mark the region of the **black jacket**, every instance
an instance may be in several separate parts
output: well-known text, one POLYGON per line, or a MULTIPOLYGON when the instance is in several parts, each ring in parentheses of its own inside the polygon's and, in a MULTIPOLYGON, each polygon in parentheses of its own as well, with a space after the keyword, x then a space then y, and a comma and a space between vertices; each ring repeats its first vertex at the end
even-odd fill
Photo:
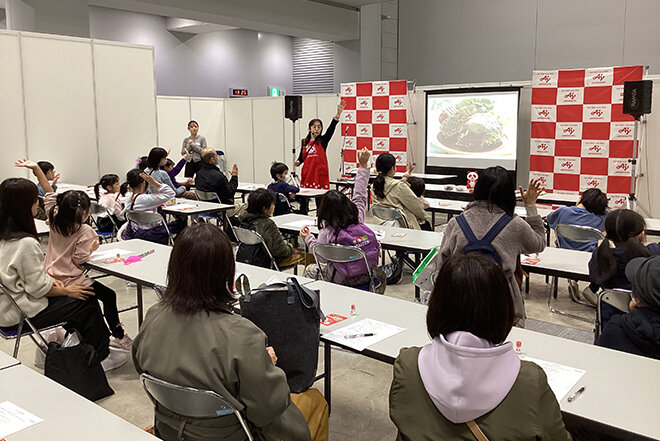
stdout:
POLYGON ((197 172, 195 180, 195 185, 198 190, 208 192, 215 192, 218 196, 223 204, 234 204, 234 197, 238 184, 238 177, 233 175, 229 181, 217 166, 204 162, 203 163, 201 169, 197 172))
POLYGON ((596 345, 660 360, 660 313, 644 306, 629 313, 617 315, 611 318, 607 323, 602 333, 596 341, 596 345))

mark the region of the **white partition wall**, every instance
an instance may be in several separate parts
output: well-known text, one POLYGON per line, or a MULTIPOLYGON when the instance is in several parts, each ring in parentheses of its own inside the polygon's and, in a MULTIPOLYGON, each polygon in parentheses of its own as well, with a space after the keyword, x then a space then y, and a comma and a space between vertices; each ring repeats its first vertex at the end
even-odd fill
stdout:
POLYGON ((138 154, 156 144, 157 140, 155 88, 153 62, 153 48, 87 39, 25 32, 0 31, 0 59, 2 63, 0 75, 0 151, 5 159, 0 166, 2 177, 25 176, 25 172, 9 165, 17 158, 24 157, 34 160, 50 160, 56 167, 63 182, 87 185, 97 183, 101 173, 115 173, 122 175, 132 166, 138 154))
MULTIPOLYGON (((190 103, 191 114, 190 115, 190 120, 196 120, 200 127, 198 132, 206 138, 208 147, 211 147, 217 150, 225 151, 225 129, 224 100, 211 98, 191 98, 190 103)), ((189 119, 184 122, 182 120, 182 127, 185 127, 189 119)), ((190 135, 187 131, 185 135, 190 135)))
POLYGON ((96 86, 96 101, 98 120, 98 134, 100 174, 117 173, 123 181, 126 171, 134 167, 136 158, 158 143, 157 121, 155 111, 155 89, 153 67, 153 48, 142 46, 129 46, 107 42, 95 41, 93 46, 94 52, 94 71, 96 86))
POLYGON ((97 182, 99 168, 98 159, 95 97, 92 61, 92 47, 89 40, 69 37, 58 37, 41 34, 22 34, 21 39, 27 135, 27 146, 30 159, 37 160, 48 160, 54 164, 63 181, 84 184, 97 182))
MULTIPOLYGON (((290 120, 285 120, 284 115, 284 101, 283 97, 267 97, 253 99, 253 119, 255 123, 254 132, 254 156, 256 160, 254 164, 255 182, 260 183, 268 183, 271 181, 270 170, 271 165, 273 161, 284 162, 287 157, 285 155, 284 134, 287 127, 291 131, 291 124, 290 120)), ((291 153, 289 153, 289 164, 291 157, 291 153)))
MULTIPOLYGON (((171 154, 173 161, 180 153, 183 139, 190 135, 187 129, 187 124, 190 119, 190 99, 187 97, 164 97, 158 96, 157 101, 158 127, 158 137, 160 145, 167 149, 171 149, 171 154)), ((148 150, 143 153, 147 155, 148 150)))
MULTIPOLYGON (((248 99, 229 99, 225 101, 226 116, 225 114, 226 132, 225 150, 227 166, 228 170, 235 162, 239 168, 239 180, 246 182, 253 182, 255 178, 255 169, 254 164, 255 160, 254 151, 254 132, 252 112, 252 100, 248 99)), ((267 158, 258 158, 261 161, 267 158)))
POLYGON ((0 71, 0 150, 3 154, 0 163, 0 181, 12 176, 26 176, 26 172, 17 169, 12 165, 15 160, 26 156, 24 112, 22 92, 22 84, 18 33, 8 33, 0 34, 0 60, 2 60, 2 67, 0 71))

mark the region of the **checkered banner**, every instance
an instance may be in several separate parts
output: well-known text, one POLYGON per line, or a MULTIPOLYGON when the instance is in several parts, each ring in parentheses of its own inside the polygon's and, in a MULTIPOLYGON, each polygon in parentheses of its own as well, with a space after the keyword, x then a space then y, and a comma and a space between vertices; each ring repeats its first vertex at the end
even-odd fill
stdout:
POLYGON ((372 152, 374 162, 380 153, 392 153, 396 158, 396 170, 406 172, 407 159, 407 110, 408 106, 407 81, 391 81, 356 83, 341 83, 341 98, 347 103, 341 118, 341 135, 346 134, 344 146, 344 160, 345 170, 350 170, 357 167, 357 151, 365 147, 372 152))
POLYGON ((532 83, 530 163, 530 179, 540 178, 547 189, 556 193, 576 195, 589 188, 597 187, 608 194, 611 207, 619 207, 625 204, 630 188, 630 160, 633 152, 633 117, 622 113, 624 82, 642 80, 643 66, 626 66, 569 70, 534 71, 532 83))

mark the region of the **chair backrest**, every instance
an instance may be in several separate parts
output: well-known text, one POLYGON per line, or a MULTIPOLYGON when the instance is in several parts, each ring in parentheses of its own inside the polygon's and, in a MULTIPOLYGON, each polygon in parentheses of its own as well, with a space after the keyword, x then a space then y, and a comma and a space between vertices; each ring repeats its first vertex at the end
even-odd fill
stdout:
MULTIPOLYGON (((366 254, 358 247, 335 244, 319 244, 317 243, 314 248, 313 252, 317 263, 320 262, 320 258, 325 261, 339 263, 343 263, 354 262, 361 259, 364 261, 369 277, 370 291, 375 293, 375 284, 373 276, 366 254)), ((323 277, 323 271, 320 271, 322 279, 323 277)), ((332 278, 332 274, 329 274, 330 278, 332 278)), ((331 282, 333 280, 327 280, 331 282)))
POLYGON ((398 221, 402 226, 407 228, 408 226, 406 219, 403 215, 397 208, 377 205, 373 205, 372 208, 372 214, 376 217, 382 220, 387 221, 398 221))
MULTIPOLYGON (((11 295, 8 289, 0 282, 0 296, 4 295, 9 301, 12 306, 18 313, 20 317, 16 334, 16 338, 20 338, 24 333, 22 326, 23 322, 27 323, 33 334, 37 334, 42 343, 46 348, 48 344, 42 335, 38 332, 38 328, 33 325, 29 319, 27 314, 22 310, 15 300, 11 295)), ((16 357, 18 350, 18 345, 16 345, 13 356, 16 357)), ((1 335, 6 338, 4 331, 1 335)), ((50 326, 46 327, 50 329, 50 326)))
POLYGON ((558 224, 555 229, 557 235, 569 240, 576 242, 590 242, 599 241, 604 239, 604 234, 596 228, 585 226, 562 224, 558 224))
POLYGON ((275 207, 274 214, 275 216, 283 214, 287 214, 292 212, 292 209, 289 198, 285 195, 281 193, 275 193, 276 202, 275 207))
POLYGON ((216 193, 214 192, 200 191, 202 190, 195 189, 195 194, 198 200, 202 201, 211 202, 220 202, 220 199, 216 193))
POLYGON ((107 218, 112 222, 114 232, 117 232, 118 227, 113 217, 111 212, 106 208, 102 206, 96 201, 91 201, 90 212, 90 217, 95 225, 98 227, 97 219, 99 215, 103 214, 107 215, 107 218))
POLYGON ((263 248, 267 253, 271 261, 271 265, 275 270, 280 271, 275 259, 268 248, 262 236, 256 231, 240 227, 233 227, 233 231, 237 239, 240 243, 248 246, 252 246, 261 244, 263 248))
POLYGON ((133 222, 138 225, 139 228, 149 229, 160 225, 164 226, 169 238, 169 244, 172 245, 174 240, 173 236, 170 232, 166 222, 164 218, 159 213, 155 212, 133 211, 126 211, 126 218, 129 222, 133 222))
POLYGON ((603 328, 602 321, 602 314, 601 307, 603 303, 605 303, 625 313, 630 311, 629 306, 631 298, 631 291, 620 289, 606 289, 601 291, 598 297, 597 310, 597 318, 596 322, 597 326, 597 337, 601 333, 603 328))
POLYGON ((239 410, 235 409, 224 397, 213 391, 180 386, 157 378, 143 372, 140 377, 145 391, 154 404, 157 404, 183 417, 196 418, 207 418, 222 417, 234 414, 239 421, 249 440, 254 440, 239 410))

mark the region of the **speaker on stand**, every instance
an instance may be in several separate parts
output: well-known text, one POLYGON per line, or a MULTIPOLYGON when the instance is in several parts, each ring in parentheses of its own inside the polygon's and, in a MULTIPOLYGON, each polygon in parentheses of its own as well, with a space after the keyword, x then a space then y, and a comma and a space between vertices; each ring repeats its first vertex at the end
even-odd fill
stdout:
POLYGON ((293 145, 292 149, 293 163, 291 177, 293 185, 300 187, 296 170, 295 163, 297 159, 296 152, 296 147, 297 143, 295 129, 295 124, 297 120, 302 118, 302 96, 296 95, 287 95, 284 97, 285 109, 285 118, 292 120, 292 135, 293 145))
POLYGON ((633 153, 632 157, 629 161, 631 165, 631 185, 626 208, 633 210, 637 208, 648 216, 650 216, 647 210, 639 204, 636 197, 635 188, 637 173, 637 164, 639 153, 639 132, 640 118, 644 115, 651 113, 652 93, 653 82, 650 80, 643 80, 641 81, 628 81, 624 83, 623 109, 622 110, 624 114, 632 115, 634 119, 633 142, 633 153))

